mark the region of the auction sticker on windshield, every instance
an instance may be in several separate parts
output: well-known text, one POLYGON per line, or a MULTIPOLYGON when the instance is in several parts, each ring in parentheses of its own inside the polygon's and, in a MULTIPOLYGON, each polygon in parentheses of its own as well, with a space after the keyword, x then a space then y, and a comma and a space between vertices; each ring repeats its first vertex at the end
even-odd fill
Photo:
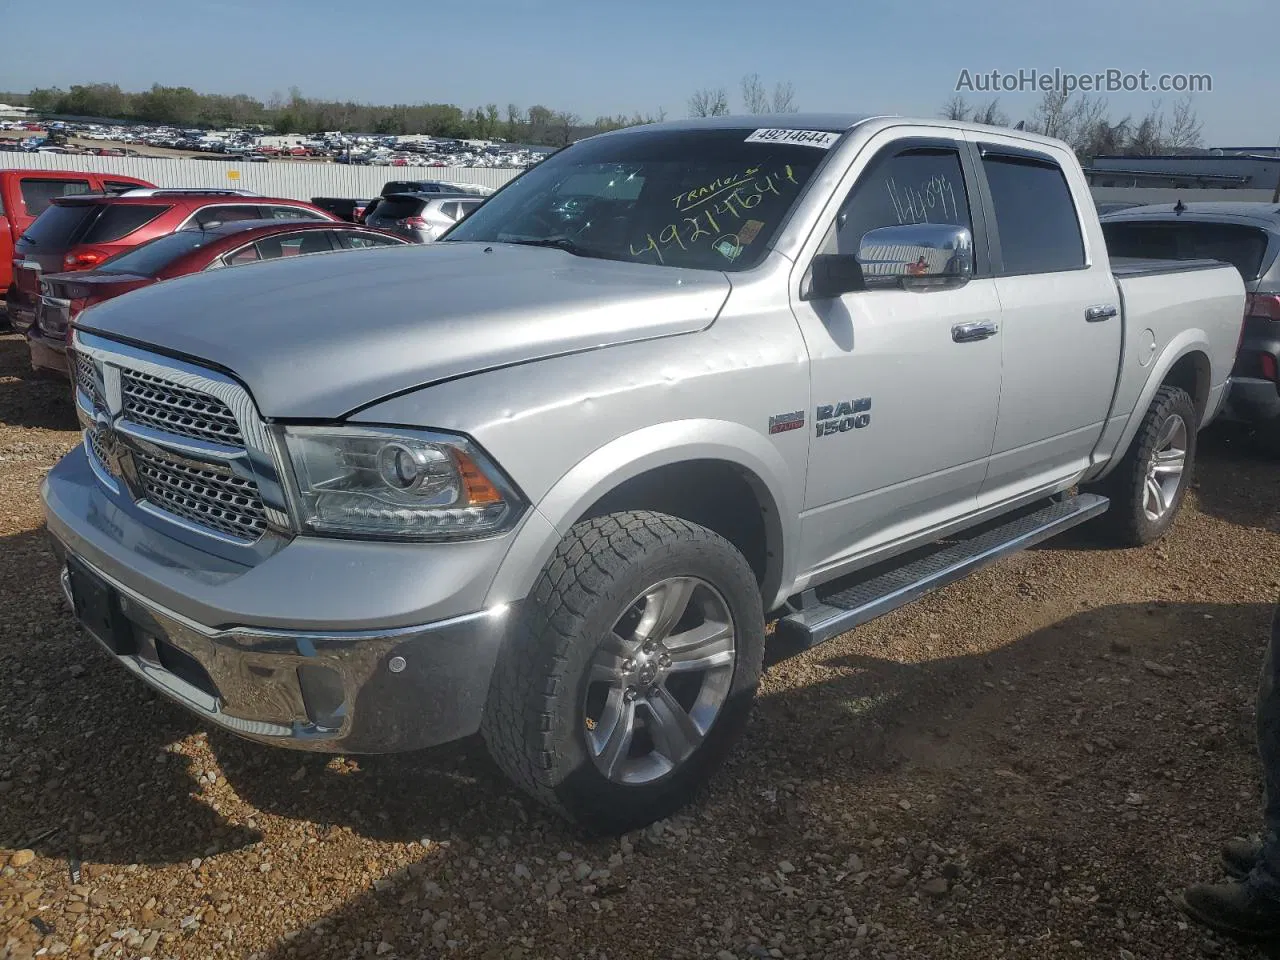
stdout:
POLYGON ((764 128, 756 130, 747 137, 744 142, 751 143, 784 143, 809 146, 828 150, 842 135, 831 131, 764 128))

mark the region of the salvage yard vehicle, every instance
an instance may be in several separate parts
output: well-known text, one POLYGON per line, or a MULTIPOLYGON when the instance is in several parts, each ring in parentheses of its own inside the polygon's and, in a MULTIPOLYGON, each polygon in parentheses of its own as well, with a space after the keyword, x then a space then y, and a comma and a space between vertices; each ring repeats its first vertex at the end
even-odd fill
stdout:
POLYGON ((13 264, 15 248, 22 234, 46 209, 54 198, 87 193, 116 193, 135 188, 152 186, 146 181, 130 177, 78 171, 54 170, 0 169, 0 291, 5 291, 6 300, 13 295, 13 264))
POLYGON ((1251 424, 1260 447, 1274 455, 1280 455, 1280 215, 1280 205, 1261 202, 1180 202, 1136 207, 1102 217, 1104 235, 1112 254, 1184 260, 1209 258, 1233 264, 1241 274, 1247 290, 1244 330, 1222 414, 1223 418, 1251 424))
POLYGON ((265 218, 300 220, 337 221, 335 216, 303 202, 289 199, 262 197, 231 189, 148 188, 127 190, 112 196, 89 194, 54 198, 44 211, 19 237, 13 257, 14 281, 7 307, 14 330, 25 333, 32 327, 40 300, 40 281, 42 274, 91 269, 118 253, 175 230, 206 227, 216 223, 265 218))
POLYGON ((41 294, 33 325, 27 336, 33 369, 68 375, 66 343, 70 323, 86 308, 151 284, 201 271, 311 253, 402 245, 411 242, 389 233, 345 223, 272 219, 223 222, 201 229, 185 229, 157 238, 110 258, 89 271, 48 274, 41 279, 41 294))
POLYGON ((529 170, 429 247, 289 260, 180 278, 89 309, 75 322, 75 399, 85 442, 51 469, 41 490, 67 593, 80 621, 122 667, 212 723, 260 741, 303 749, 360 753, 414 749, 481 732, 499 766, 530 795, 592 830, 626 831, 685 805, 744 730, 762 668, 769 617, 771 657, 808 649, 1006 555, 1096 517, 1098 533, 1131 547, 1159 539, 1176 519, 1195 462, 1197 431, 1219 411, 1240 331, 1245 292, 1235 269, 1212 262, 1110 262, 1081 167, 1067 145, 1031 134, 948 121, 791 114, 645 125, 582 140, 529 170))
POLYGON ((436 240, 485 201, 481 198, 456 194, 427 194, 401 193, 381 197, 375 209, 365 215, 363 222, 369 226, 391 232, 417 243, 428 243, 436 240))

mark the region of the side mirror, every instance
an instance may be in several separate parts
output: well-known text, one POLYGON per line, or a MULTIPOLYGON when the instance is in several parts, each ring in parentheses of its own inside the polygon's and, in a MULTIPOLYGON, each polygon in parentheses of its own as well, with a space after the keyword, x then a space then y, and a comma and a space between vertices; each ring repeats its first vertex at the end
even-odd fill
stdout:
POLYGON ((811 265, 808 285, 802 296, 804 300, 832 299, 846 293, 867 289, 863 269, 857 257, 851 254, 819 254, 814 257, 811 265))
POLYGON ((970 230, 959 225, 920 223, 878 228, 868 231, 861 239, 857 256, 867 289, 900 286, 906 288, 954 287, 966 283, 973 274, 973 239, 970 230))

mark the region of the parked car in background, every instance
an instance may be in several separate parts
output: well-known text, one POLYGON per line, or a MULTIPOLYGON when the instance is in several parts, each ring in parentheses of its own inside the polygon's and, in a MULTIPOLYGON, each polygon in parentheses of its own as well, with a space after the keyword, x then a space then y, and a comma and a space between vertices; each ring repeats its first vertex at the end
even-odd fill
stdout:
POLYGON ((48 207, 54 198, 91 193, 118 193, 135 188, 153 186, 146 181, 126 176, 76 171, 48 170, 4 169, 0 171, 0 290, 5 293, 6 300, 12 295, 14 251, 21 235, 48 207))
POLYGON ((361 199, 326 197, 312 197, 310 201, 313 205, 349 222, 358 223, 366 207, 371 201, 367 199, 361 199))
POLYGON ((1096 517, 1111 541, 1138 547, 1170 531, 1193 476, 1198 430, 1217 414, 1233 362, 1246 293, 1237 271, 1220 263, 1111 263, 1080 163, 1068 144, 1020 131, 952 121, 789 114, 655 123, 583 139, 533 168, 429 247, 304 258, 186 277, 92 308, 74 325, 75 403, 85 440, 47 473, 42 489, 48 528, 65 563, 61 581, 81 623, 118 665, 212 724, 267 743, 347 754, 421 748, 481 732, 498 766, 535 799, 596 830, 627 831, 672 814, 698 791, 746 728, 765 659, 806 650, 997 560, 1096 517))
POLYGON ((1280 455, 1280 205, 1263 202, 1180 202, 1176 204, 1147 205, 1114 212, 1102 218, 1103 228, 1112 256, 1176 259, 1212 259, 1230 263, 1239 271, 1247 287, 1246 316, 1223 417, 1252 424, 1259 445, 1274 455, 1280 455))
POLYGON ((223 222, 206 228, 183 229, 136 246, 103 262, 92 270, 44 275, 41 280, 41 294, 34 323, 27 335, 33 368, 67 374, 66 341, 70 324, 85 308, 161 281, 201 271, 311 253, 408 245, 410 241, 389 233, 345 223, 305 222, 272 219, 223 222))
POLYGON ((13 328, 23 333, 32 326, 40 299, 41 275, 93 268, 120 252, 157 237, 188 227, 205 228, 224 222, 265 219, 334 221, 338 218, 307 203, 290 199, 260 197, 233 190, 148 189, 132 189, 114 196, 92 195, 57 197, 18 239, 14 255, 14 280, 7 307, 13 328))
POLYGON ((432 242, 484 202, 484 198, 462 195, 402 193, 382 197, 373 211, 365 216, 364 223, 369 226, 395 233, 417 243, 432 242))
POLYGON ((379 194, 384 197, 402 193, 435 194, 461 194, 485 197, 492 195, 496 190, 483 185, 433 180, 393 180, 385 183, 379 194))

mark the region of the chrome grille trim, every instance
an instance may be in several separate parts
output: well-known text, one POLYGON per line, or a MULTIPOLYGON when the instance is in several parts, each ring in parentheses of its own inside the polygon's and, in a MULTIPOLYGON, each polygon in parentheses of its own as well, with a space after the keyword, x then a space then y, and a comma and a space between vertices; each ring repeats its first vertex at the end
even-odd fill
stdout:
POLYGON ((75 382, 77 387, 86 393, 95 407, 105 407, 105 399, 98 369, 93 359, 80 351, 72 351, 74 359, 75 382))
POLYGON ((135 450, 133 455, 145 498, 153 507, 250 543, 257 540, 266 530, 266 516, 255 482, 237 477, 230 472, 212 468, 201 469, 135 450))
POLYGON ((237 547, 253 546, 271 527, 287 532, 291 527, 279 459, 273 439, 244 386, 223 374, 77 330, 72 341, 79 374, 81 354, 89 360, 84 369, 98 371, 97 392, 92 394, 77 378, 77 412, 85 428, 90 464, 107 487, 129 495, 140 509, 182 528, 237 547), (108 450, 93 451, 89 430, 107 429, 123 450, 125 477, 113 487, 106 475, 108 450))
POLYGON ((129 421, 146 425, 180 436, 230 445, 243 446, 244 439, 235 416, 229 407, 218 399, 144 372, 121 369, 122 414, 129 421))
POLYGON ((119 493, 119 484, 107 457, 96 427, 89 427, 84 432, 84 444, 88 457, 90 465, 100 482, 114 493, 119 493))

